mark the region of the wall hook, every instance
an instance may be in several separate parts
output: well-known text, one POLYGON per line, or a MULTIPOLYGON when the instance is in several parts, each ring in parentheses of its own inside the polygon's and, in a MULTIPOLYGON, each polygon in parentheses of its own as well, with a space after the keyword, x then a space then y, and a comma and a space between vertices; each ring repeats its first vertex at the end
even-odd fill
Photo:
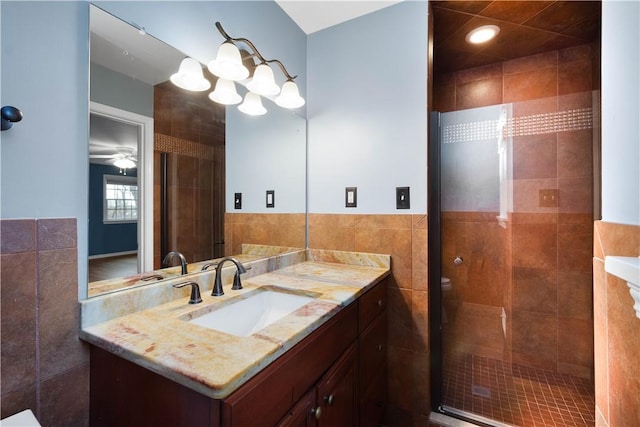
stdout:
POLYGON ((22 120, 23 116, 22 112, 17 108, 12 106, 3 106, 0 111, 1 119, 1 129, 2 131, 10 129, 13 125, 13 123, 18 122, 22 120))

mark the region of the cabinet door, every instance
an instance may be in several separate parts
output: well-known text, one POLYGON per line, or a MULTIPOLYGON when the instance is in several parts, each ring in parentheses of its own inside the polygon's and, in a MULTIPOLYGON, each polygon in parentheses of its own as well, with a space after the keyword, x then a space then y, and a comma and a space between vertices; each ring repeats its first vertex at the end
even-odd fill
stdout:
POLYGON ((314 388, 304 396, 277 425, 276 427, 316 427, 316 417, 315 417, 317 408, 316 403, 316 389, 314 388))
POLYGON ((360 400, 359 425, 362 427, 369 427, 378 426, 384 414, 385 404, 387 397, 386 363, 381 371, 376 373, 374 377, 369 380, 370 385, 368 389, 360 395, 360 400))
POLYGON ((357 382, 356 360, 355 356, 356 352, 356 346, 352 345, 341 357, 325 375, 319 384, 317 390, 318 407, 321 409, 318 419, 318 426, 337 427, 351 427, 356 425, 358 411, 357 410, 356 386, 357 382))

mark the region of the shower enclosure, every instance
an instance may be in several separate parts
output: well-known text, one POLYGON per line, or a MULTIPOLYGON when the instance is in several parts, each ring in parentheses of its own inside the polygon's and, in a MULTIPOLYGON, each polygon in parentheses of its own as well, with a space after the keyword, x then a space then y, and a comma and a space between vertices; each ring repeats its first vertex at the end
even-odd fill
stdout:
POLYGON ((432 365, 432 397, 434 409, 447 414, 495 425, 544 425, 544 418, 567 421, 569 426, 593 424, 593 343, 591 290, 592 226, 594 211, 594 165, 599 159, 599 113, 597 92, 586 92, 555 97, 444 113, 432 113, 430 120, 429 274, 432 365), (450 278, 452 289, 440 290, 441 277, 450 278))

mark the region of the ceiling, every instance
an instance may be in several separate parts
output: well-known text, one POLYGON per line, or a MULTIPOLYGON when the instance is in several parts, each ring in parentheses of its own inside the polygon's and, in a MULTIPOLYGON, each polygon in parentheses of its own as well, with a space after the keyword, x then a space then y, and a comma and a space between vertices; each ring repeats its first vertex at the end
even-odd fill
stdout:
POLYGON ((276 2, 306 34, 309 34, 338 24, 398 3, 403 0, 353 0, 349 1, 339 0, 275 0, 276 2))
MULTIPOLYGON (((586 1, 498 1, 430 0, 434 21, 434 70, 439 73, 461 70, 592 42, 598 39, 600 34, 601 4, 600 0, 586 1), (502 29, 496 39, 484 45, 469 45, 464 38, 471 29, 489 24, 497 25, 502 29)), ((275 0, 305 33, 309 34, 392 5, 402 0, 387 1, 365 0, 359 1, 275 0)))
POLYGON ((431 0, 432 11, 434 19, 434 68, 437 73, 456 71, 583 44, 598 40, 600 33, 601 9, 601 1, 451 1, 431 0), (489 24, 498 25, 501 30, 497 37, 484 45, 470 45, 465 40, 466 34, 475 27, 489 24))

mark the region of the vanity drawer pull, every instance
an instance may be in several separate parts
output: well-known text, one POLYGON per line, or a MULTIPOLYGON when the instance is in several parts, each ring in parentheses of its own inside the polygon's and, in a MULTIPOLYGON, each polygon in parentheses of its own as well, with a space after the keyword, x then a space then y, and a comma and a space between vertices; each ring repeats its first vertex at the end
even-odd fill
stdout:
POLYGON ((311 414, 313 414, 316 419, 320 419, 322 412, 320 407, 316 407, 318 408, 312 408, 311 410, 311 414))
POLYGON ((324 396, 324 400, 329 406, 333 404, 334 400, 334 394, 331 394, 327 396, 324 396))

